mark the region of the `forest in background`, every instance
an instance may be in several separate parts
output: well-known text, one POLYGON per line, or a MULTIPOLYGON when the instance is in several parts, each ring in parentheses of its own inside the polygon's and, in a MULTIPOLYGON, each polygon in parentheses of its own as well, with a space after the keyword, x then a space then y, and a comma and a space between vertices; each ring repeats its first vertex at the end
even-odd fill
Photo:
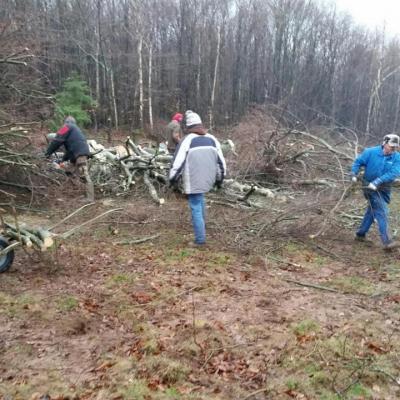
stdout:
MULTIPOLYGON (((383 252, 375 228, 364 243, 352 240, 365 208, 361 182, 349 185, 349 165, 364 144, 380 142, 383 134, 399 130, 400 42, 381 31, 372 32, 355 25, 350 17, 314 0, 141 0, 0 0, 0 216, 3 232, 15 250, 14 263, 0 278, 0 398, 40 400, 279 400, 296 399, 345 400, 400 399, 400 331, 399 252, 383 252), (169 155, 160 153, 152 142, 173 112, 194 109, 227 147, 228 175, 222 188, 207 194, 207 249, 192 247, 192 227, 186 198, 168 187, 169 155), (73 114, 96 146, 88 165, 96 190, 95 203, 81 203, 85 184, 42 156, 48 130, 56 128, 64 114, 73 114), (120 157, 121 149, 131 155, 120 157)), ((395 236, 400 226, 400 197, 394 193, 389 221, 395 236)))
POLYGON ((54 112, 54 95, 74 72, 88 83, 96 105, 92 112, 93 127, 104 126, 153 129, 157 119, 168 119, 175 110, 195 109, 201 114, 209 127, 229 125, 239 120, 253 104, 267 104, 289 113, 306 124, 338 124, 375 137, 398 130, 400 103, 400 38, 389 38, 383 30, 374 32, 356 25, 349 15, 339 12, 333 4, 308 0, 118 0, 3 0, 0 13, 0 120, 2 124, 19 121, 48 121, 54 112))

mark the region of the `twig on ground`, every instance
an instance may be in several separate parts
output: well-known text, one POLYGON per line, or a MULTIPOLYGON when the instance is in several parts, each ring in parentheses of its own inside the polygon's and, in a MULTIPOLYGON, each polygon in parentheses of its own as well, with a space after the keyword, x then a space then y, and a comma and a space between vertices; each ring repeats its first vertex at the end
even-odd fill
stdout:
POLYGON ((400 378, 397 378, 392 375, 389 373, 378 367, 374 367, 370 369, 372 370, 371 371, 380 373, 391 379, 391 380, 399 386, 400 386, 400 378))
POLYGON ((48 228, 48 230, 52 230, 56 227, 60 225, 68 220, 85 208, 95 204, 94 202, 92 203, 86 204, 76 210, 60 221, 48 228))
POLYGON ((322 290, 328 291, 336 293, 340 293, 338 290, 331 288, 314 284, 311 284, 298 281, 289 279, 285 279, 286 282, 293 283, 300 286, 308 287, 317 289, 322 290))
POLYGON ((61 238, 65 239, 76 233, 78 231, 85 226, 104 216, 114 212, 121 211, 124 209, 122 208, 117 208, 115 209, 109 210, 99 215, 94 218, 87 221, 79 225, 60 235, 61 238))
POLYGON ((268 387, 264 387, 264 388, 257 390, 253 392, 246 396, 243 400, 247 400, 251 398, 252 397, 256 396, 256 395, 261 393, 266 392, 268 391, 268 387))
POLYGON ((315 234, 310 235, 310 238, 313 239, 321 235, 325 230, 326 226, 328 222, 332 217, 346 196, 350 189, 352 189, 352 185, 349 185, 349 186, 345 188, 339 200, 336 204, 330 211, 329 213, 324 220, 321 227, 319 231, 315 234))
POLYGON ((161 234, 157 234, 148 237, 144 237, 139 239, 129 240, 127 240, 116 242, 113 244, 120 245, 128 245, 144 243, 144 242, 158 238, 161 234))
POLYGON ((293 267, 303 269, 304 267, 302 265, 285 260, 280 259, 272 256, 270 255, 268 255, 267 258, 269 258, 280 263, 286 264, 293 267))

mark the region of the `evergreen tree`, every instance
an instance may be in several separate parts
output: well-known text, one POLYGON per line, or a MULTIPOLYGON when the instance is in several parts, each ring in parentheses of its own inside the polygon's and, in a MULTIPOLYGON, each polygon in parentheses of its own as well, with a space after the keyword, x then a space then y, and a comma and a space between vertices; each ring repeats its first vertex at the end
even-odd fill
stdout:
POLYGON ((62 91, 56 94, 55 112, 54 118, 51 122, 51 127, 54 129, 62 125, 64 118, 69 115, 73 116, 76 120, 78 125, 85 126, 89 125, 91 121, 89 113, 90 109, 96 106, 95 102, 91 97, 89 93, 89 88, 86 82, 82 80, 77 74, 73 75, 64 82, 62 91))

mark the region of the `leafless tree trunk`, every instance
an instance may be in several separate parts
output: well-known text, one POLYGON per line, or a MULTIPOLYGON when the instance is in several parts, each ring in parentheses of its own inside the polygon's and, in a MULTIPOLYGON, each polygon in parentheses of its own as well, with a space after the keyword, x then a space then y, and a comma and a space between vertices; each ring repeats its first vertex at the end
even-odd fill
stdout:
POLYGON ((114 75, 112 68, 109 72, 110 82, 111 91, 111 95, 112 107, 114 115, 114 125, 117 130, 119 126, 119 124, 118 111, 117 106, 115 90, 114 75))
POLYGON ((149 118, 150 129, 152 133, 153 131, 153 119, 152 98, 152 70, 153 54, 153 50, 152 43, 150 40, 149 49, 149 60, 148 81, 148 98, 149 118))
POLYGON ((139 76, 138 80, 139 90, 139 119, 140 127, 143 128, 144 126, 144 100, 143 79, 143 63, 142 56, 143 38, 140 34, 139 36, 138 44, 137 48, 138 62, 138 72, 139 76))
POLYGON ((213 127, 213 123, 215 96, 216 87, 218 76, 218 70, 220 54, 221 34, 221 28, 222 27, 218 26, 217 31, 217 40, 216 57, 214 69, 214 73, 212 89, 211 96, 210 105, 209 126, 211 130, 213 127))
POLYGON ((399 114, 400 112, 400 86, 399 86, 397 91, 397 95, 396 108, 395 117, 393 123, 392 131, 394 132, 397 130, 399 114))

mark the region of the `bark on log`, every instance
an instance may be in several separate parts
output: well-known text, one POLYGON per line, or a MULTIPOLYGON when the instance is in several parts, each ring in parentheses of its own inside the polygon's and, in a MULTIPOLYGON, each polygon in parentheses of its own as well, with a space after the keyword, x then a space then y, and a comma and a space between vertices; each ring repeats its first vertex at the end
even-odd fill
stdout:
POLYGON ((51 233, 42 228, 37 228, 37 229, 24 226, 24 224, 18 227, 10 223, 4 222, 4 225, 6 229, 5 235, 11 238, 20 242, 27 247, 32 247, 33 244, 42 251, 46 251, 47 248, 51 247, 54 243, 52 238, 51 233))
POLYGON ((274 198, 276 197, 274 193, 269 189, 267 188, 258 187, 251 186, 253 185, 242 184, 232 179, 226 179, 224 182, 225 186, 226 186, 231 189, 241 192, 248 193, 251 189, 252 193, 256 193, 265 196, 269 198, 274 198), (254 190, 252 190, 253 187, 254 187, 254 190))
POLYGON ((149 173, 148 171, 145 171, 143 176, 144 182, 148 188, 149 190, 149 192, 152 198, 156 203, 160 205, 164 204, 165 200, 163 198, 159 198, 159 197, 156 190, 150 180, 149 173))

